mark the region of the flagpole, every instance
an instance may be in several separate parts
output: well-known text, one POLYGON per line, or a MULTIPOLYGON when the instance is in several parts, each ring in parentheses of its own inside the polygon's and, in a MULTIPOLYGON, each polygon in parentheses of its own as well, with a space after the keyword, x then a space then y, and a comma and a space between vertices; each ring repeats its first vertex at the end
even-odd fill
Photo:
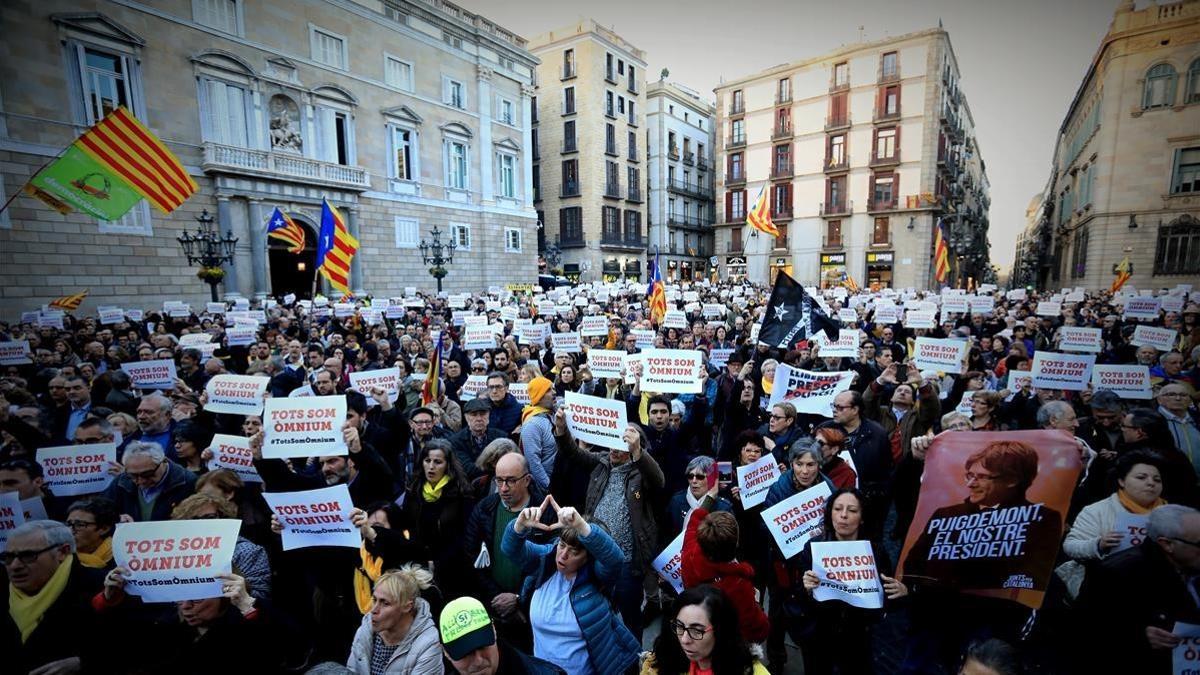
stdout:
POLYGON ((38 175, 54 162, 61 158, 64 153, 75 143, 73 142, 62 149, 54 156, 41 165, 35 173, 11 196, 10 196, 0 208, 0 213, 4 212, 18 196, 24 193, 26 189, 38 175))

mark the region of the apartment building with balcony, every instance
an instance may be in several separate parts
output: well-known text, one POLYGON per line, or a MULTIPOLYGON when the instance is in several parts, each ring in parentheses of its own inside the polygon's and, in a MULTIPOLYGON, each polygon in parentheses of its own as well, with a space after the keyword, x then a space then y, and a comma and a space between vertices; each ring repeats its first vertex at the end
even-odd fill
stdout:
POLYGON ((710 270, 710 259, 713 255, 714 194, 713 189, 714 168, 713 161, 715 109, 711 102, 703 100, 698 93, 680 84, 661 79, 648 85, 646 95, 648 166, 648 214, 650 254, 660 251, 664 277, 673 280, 706 279, 710 270))
POLYGON ((849 275, 863 287, 932 287, 932 252, 934 225, 944 219, 956 243, 953 280, 978 283, 989 266, 986 241, 988 192, 985 166, 976 140, 968 106, 959 86, 959 71, 947 31, 937 28, 842 48, 735 79, 715 89, 717 100, 716 162, 718 166, 716 244, 722 274, 746 275, 753 281, 770 282, 781 269, 806 284, 828 286, 849 275), (765 190, 780 237, 768 237, 745 226, 746 213, 765 190))
POLYGON ((298 0, 288 4, 222 0, 177 0, 151 4, 97 0, 48 0, 0 7, 0 28, 23 39, 10 42, 0 72, 7 85, 0 108, 0 161, 5 195, 18 191, 34 171, 115 106, 126 106, 168 145, 200 186, 200 191, 169 217, 140 204, 119 222, 101 222, 78 213, 62 216, 29 197, 18 196, 0 223, 0 281, 5 309, 36 307, 48 298, 90 289, 89 302, 144 307, 158 297, 202 303, 208 291, 185 261, 176 238, 204 209, 238 239, 235 262, 227 266, 222 292, 228 298, 311 294, 322 197, 340 209, 362 245, 352 267, 351 288, 381 296, 401 294, 405 286, 433 286, 417 245, 435 228, 458 245, 445 285, 452 290, 473 290, 508 281, 536 278, 536 217, 531 194, 530 116, 534 59, 520 36, 443 0, 298 0), (307 230, 307 247, 298 256, 265 235, 267 218, 277 206, 307 230), (486 264, 504 255, 504 267, 486 264))
POLYGON ((536 116, 533 129, 538 158, 531 177, 540 227, 538 245, 548 261, 557 260, 562 273, 569 278, 589 280, 644 279, 647 244, 645 174, 645 53, 609 29, 589 20, 582 21, 529 39, 529 49, 541 62, 536 71, 536 116))
POLYGON ((1128 285, 1136 289, 1174 288, 1178 284, 1200 284, 1200 115, 1200 2, 1188 1, 1156 4, 1137 9, 1132 1, 1118 4, 1111 22, 1068 109, 1056 137, 1051 169, 1037 218, 1018 245, 1018 263, 1012 275, 1015 283, 1043 288, 1082 287, 1093 290, 1109 288, 1116 267, 1127 255, 1133 268, 1128 285))

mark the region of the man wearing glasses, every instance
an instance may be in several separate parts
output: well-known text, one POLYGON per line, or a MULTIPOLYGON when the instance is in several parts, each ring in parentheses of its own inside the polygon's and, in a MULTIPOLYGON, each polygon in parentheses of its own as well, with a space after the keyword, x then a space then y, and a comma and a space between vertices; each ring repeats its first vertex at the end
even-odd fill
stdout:
POLYGON ((13 530, 8 539, 7 548, 0 556, 9 582, 2 592, 3 604, 0 608, 0 653, 4 654, 4 672, 23 673, 31 672, 62 673, 78 672, 99 653, 101 631, 88 602, 101 586, 102 577, 80 565, 75 556, 75 544, 71 530, 61 523, 47 520, 38 520, 25 523, 13 530))
POLYGON ((493 441, 507 437, 502 431, 489 426, 491 404, 487 399, 477 398, 466 402, 463 407, 466 426, 454 434, 449 439, 469 479, 473 480, 483 473, 474 463, 485 448, 493 441))
POLYGON ((1175 447, 1187 455, 1195 470, 1200 474, 1200 417, 1192 407, 1189 393, 1185 385, 1178 383, 1171 383, 1162 387, 1157 394, 1158 411, 1165 419, 1175 442, 1175 447))
POLYGON ((196 479, 195 474, 167 459, 161 447, 153 443, 134 441, 128 445, 124 454, 124 473, 116 478, 102 495, 115 503, 123 521, 143 522, 148 521, 169 520, 171 512, 177 504, 194 492, 196 479))
POLYGON ((489 426, 497 429, 507 435, 512 433, 521 422, 522 406, 508 391, 509 377, 503 373, 494 371, 488 375, 486 380, 487 396, 492 406, 489 416, 489 426))
MULTIPOLYGON (((520 611, 519 596, 524 576, 520 568, 500 552, 500 543, 507 525, 525 508, 542 503, 546 498, 533 482, 526 459, 513 445, 512 450, 501 456, 496 465, 494 481, 496 491, 486 497, 474 508, 467 523, 464 551, 474 562, 478 596, 496 620, 497 628, 504 638, 524 649, 532 647, 532 635, 528 620, 520 611), (481 555, 486 547, 488 556, 481 555)), ((548 504, 542 511, 541 523, 548 527, 557 522, 556 508, 548 504)), ((552 538, 549 530, 534 528, 532 538, 538 543, 546 543, 552 538)))

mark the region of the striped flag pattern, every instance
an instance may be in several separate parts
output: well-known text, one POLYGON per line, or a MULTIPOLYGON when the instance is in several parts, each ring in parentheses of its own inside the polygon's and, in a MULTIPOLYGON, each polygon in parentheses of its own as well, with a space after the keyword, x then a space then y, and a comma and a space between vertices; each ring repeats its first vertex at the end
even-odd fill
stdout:
POLYGON ((82 292, 67 296, 57 298, 48 303, 49 307, 68 311, 72 311, 78 309, 83 301, 87 296, 90 289, 87 289, 82 292))
POLYGON ((944 232, 943 221, 939 220, 935 228, 934 253, 934 273, 936 282, 942 284, 946 282, 949 274, 949 266, 948 245, 944 236, 944 232))
POLYGON ((651 264, 650 279, 647 290, 648 306, 651 320, 654 325, 660 325, 664 318, 667 310, 665 289, 661 273, 659 258, 659 252, 656 247, 655 257, 651 264))
POLYGON ((285 242, 291 245, 287 251, 294 254, 303 251, 306 241, 304 229, 293 221, 288 215, 282 212, 280 208, 276 207, 268 222, 267 232, 268 236, 285 242))
POLYGON ((1128 256, 1125 256, 1123 260, 1115 267, 1115 272, 1116 276, 1110 287, 1110 293, 1116 294, 1131 277, 1131 264, 1128 256))
POLYGON ((80 150, 127 183, 160 211, 168 214, 177 208, 199 188, 174 155, 124 107, 119 107, 77 140, 76 145, 80 150))
POLYGON ((778 228, 774 225, 771 219, 766 185, 761 190, 754 206, 747 215, 747 224, 756 229, 777 238, 780 234, 778 228))
POLYGON ((349 287, 350 267, 351 261, 359 247, 359 241, 351 235, 341 214, 325 200, 323 200, 320 232, 317 253, 317 266, 322 276, 326 278, 333 287, 344 294, 352 293, 349 287))
POLYGON ((425 382, 422 389, 422 405, 428 405, 437 401, 441 395, 442 356, 445 336, 445 330, 439 334, 438 342, 431 359, 425 382))

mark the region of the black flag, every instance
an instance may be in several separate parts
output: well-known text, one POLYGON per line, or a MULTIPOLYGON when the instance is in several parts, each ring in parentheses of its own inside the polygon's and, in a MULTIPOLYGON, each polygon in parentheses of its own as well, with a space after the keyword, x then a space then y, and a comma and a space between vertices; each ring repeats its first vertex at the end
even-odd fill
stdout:
POLYGON ((766 309, 759 335, 759 341, 773 347, 789 350, 797 341, 809 339, 823 329, 830 340, 838 340, 840 326, 821 310, 818 304, 805 291, 803 287, 782 270, 778 275, 766 309))

